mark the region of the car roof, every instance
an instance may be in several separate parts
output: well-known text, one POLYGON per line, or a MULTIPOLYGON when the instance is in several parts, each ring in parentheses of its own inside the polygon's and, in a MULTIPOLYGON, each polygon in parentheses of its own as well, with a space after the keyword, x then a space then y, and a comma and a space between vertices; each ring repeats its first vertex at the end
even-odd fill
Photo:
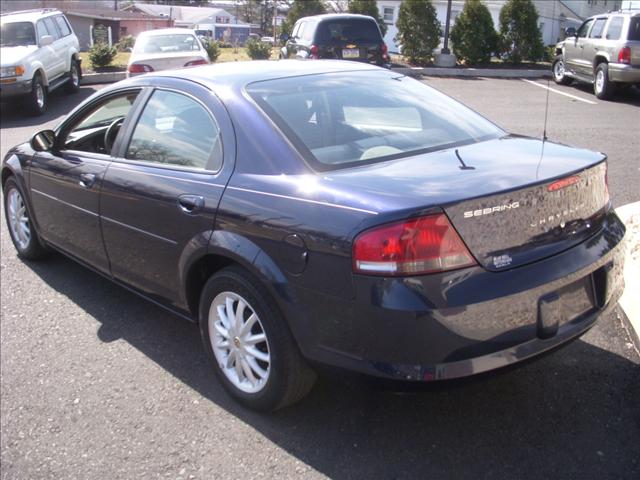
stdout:
POLYGON ((364 19, 376 21, 373 18, 367 15, 357 14, 342 14, 336 13, 334 14, 324 14, 300 18, 299 21, 318 20, 318 21, 333 20, 356 19, 364 19))
POLYGON ((134 78, 167 77, 177 77, 194 81, 208 86, 213 89, 217 87, 224 86, 235 88, 241 88, 250 83, 290 77, 328 73, 387 70, 371 65, 358 62, 352 62, 341 60, 322 60, 318 61, 298 60, 257 60, 242 62, 229 62, 201 66, 183 69, 161 71, 134 78))
POLYGON ((3 13, 1 17, 2 23, 25 22, 34 22, 38 20, 49 16, 62 14, 61 10, 53 9, 38 9, 34 10, 22 11, 3 13))
POLYGON ((137 37, 144 36, 155 36, 161 35, 184 34, 191 34, 196 35, 195 30, 191 29, 181 28, 166 28, 162 29, 158 29, 145 31, 140 33, 137 37))

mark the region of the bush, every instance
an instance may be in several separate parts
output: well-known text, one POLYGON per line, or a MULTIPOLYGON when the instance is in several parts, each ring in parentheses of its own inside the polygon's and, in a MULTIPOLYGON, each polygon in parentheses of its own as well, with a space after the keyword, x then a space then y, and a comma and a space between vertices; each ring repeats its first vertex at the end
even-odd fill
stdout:
POLYGON ((541 34, 538 28, 538 14, 531 0, 507 0, 500 12, 500 37, 501 48, 507 61, 518 63, 524 60, 535 61, 540 60, 545 55, 541 34))
POLYGON ((410 63, 421 65, 429 63, 432 58, 433 50, 438 46, 442 33, 435 9, 429 0, 404 0, 400 7, 397 23, 398 35, 394 40, 402 46, 402 54, 407 57, 410 63))
POLYGON ((104 43, 95 43, 89 50, 89 58, 92 65, 95 68, 105 67, 110 65, 114 58, 118 54, 116 48, 108 45, 104 43))
POLYGON ((387 26, 384 21, 384 19, 380 16, 376 0, 350 0, 348 8, 349 13, 361 14, 370 16, 374 18, 377 22, 383 36, 383 38, 387 31, 387 26))
POLYGON ((467 0, 461 13, 458 17, 455 24, 451 30, 451 41, 453 45, 453 52, 459 59, 464 60, 466 64, 488 63, 492 55, 496 50, 498 45, 498 35, 495 31, 491 15, 487 7, 479 0, 467 0))
POLYGON ((207 40, 202 42, 211 62, 215 62, 218 58, 220 54, 220 46, 218 42, 214 40, 207 40))
POLYGON ((121 52, 125 52, 129 51, 129 49, 133 48, 135 41, 134 37, 130 35, 128 35, 123 37, 115 44, 117 51, 121 52))
POLYGON ((272 45, 269 43, 262 43, 259 39, 251 38, 245 42, 246 51, 249 57, 254 60, 261 59, 269 59, 271 55, 272 49, 272 45))

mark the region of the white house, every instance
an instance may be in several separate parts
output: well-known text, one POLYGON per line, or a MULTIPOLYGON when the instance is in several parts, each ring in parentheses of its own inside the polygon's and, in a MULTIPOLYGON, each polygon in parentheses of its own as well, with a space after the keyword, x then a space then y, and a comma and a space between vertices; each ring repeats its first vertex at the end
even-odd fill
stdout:
MULTIPOLYGON (((538 25, 541 31, 544 45, 555 44, 561 37, 563 29, 571 26, 576 27, 580 25, 585 18, 603 12, 620 8, 622 0, 533 0, 539 15, 538 25)), ((396 25, 399 10, 402 0, 377 0, 378 9, 388 27, 387 33, 384 38, 390 52, 399 52, 399 47, 395 40, 398 32, 396 25)), ((496 30, 499 30, 499 13, 507 0, 482 0, 488 8, 492 16, 496 30)), ((446 22, 447 0, 431 0, 435 8, 443 30, 446 22)), ((451 25, 455 24, 455 20, 464 7, 465 0, 452 0, 451 25)))

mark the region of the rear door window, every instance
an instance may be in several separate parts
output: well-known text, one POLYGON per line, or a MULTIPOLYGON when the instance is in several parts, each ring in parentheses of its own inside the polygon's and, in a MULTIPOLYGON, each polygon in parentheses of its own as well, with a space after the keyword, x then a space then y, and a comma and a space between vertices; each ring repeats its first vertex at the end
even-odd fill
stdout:
POLYGON ((208 111, 201 104, 190 97, 170 91, 156 90, 149 100, 136 126, 126 153, 126 159, 206 170, 218 171, 222 163, 222 148, 219 128, 208 111))
POLYGON ((589 35, 589 38, 601 38, 607 18, 598 18, 595 22, 591 31, 589 35))
POLYGON ((57 24, 62 34, 62 36, 66 36, 71 34, 71 32, 70 28, 67 23, 65 18, 61 15, 59 15, 54 17, 57 24))

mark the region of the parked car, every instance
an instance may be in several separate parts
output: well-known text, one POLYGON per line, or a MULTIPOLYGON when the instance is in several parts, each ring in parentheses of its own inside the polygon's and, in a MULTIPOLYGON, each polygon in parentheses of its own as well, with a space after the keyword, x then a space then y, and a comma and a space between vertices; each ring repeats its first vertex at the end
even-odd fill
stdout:
POLYGON ((266 43, 272 44, 275 42, 275 38, 272 36, 262 36, 260 40, 261 42, 266 43))
POLYGON ((370 63, 381 66, 389 64, 389 58, 387 48, 376 20, 369 16, 353 14, 328 14, 301 18, 295 24, 290 37, 286 39, 286 43, 280 52, 280 58, 327 59, 335 59, 352 60, 370 63))
POLYGON ((556 58, 552 67, 554 82, 565 85, 575 81, 593 84, 595 95, 601 99, 607 99, 613 96, 617 87, 628 85, 640 85, 640 10, 621 10, 591 17, 582 24, 577 31, 573 28, 568 28, 565 33, 567 38, 556 46, 556 58))
POLYGON ((208 64, 210 60, 206 50, 194 30, 179 28, 168 28, 142 32, 136 39, 127 68, 127 76, 133 76, 149 72, 208 64))
POLYGON ((624 227, 612 209, 606 181, 606 155, 507 133, 447 96, 413 79, 373 66, 330 60, 325 62, 271 61, 238 62, 139 76, 104 88, 76 108, 55 130, 44 130, 6 154, 1 174, 9 234, 20 257, 37 260, 53 248, 199 325, 206 353, 219 380, 234 398, 252 408, 268 410, 288 405, 305 396, 315 381, 311 365, 326 364, 386 379, 419 382, 457 378, 503 367, 542 354, 583 334, 617 302, 623 288, 624 227))
POLYGON ((78 91, 81 79, 81 71, 78 40, 64 14, 56 9, 39 9, 2 14, 0 18, 1 27, 0 72, 0 99, 4 101, 14 99, 25 99, 25 107, 32 115, 41 115, 47 110, 49 93, 63 85, 70 94, 78 91))

